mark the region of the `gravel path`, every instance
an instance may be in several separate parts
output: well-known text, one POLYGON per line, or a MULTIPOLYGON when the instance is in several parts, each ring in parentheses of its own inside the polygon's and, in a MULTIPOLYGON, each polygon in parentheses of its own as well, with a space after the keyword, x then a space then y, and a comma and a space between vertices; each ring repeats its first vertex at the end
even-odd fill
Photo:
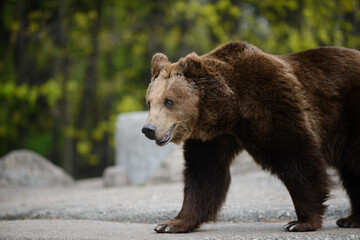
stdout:
POLYGON ((349 205, 345 192, 337 185, 332 192, 332 198, 326 202, 329 206, 325 216, 325 222, 323 230, 310 233, 288 233, 283 231, 281 227, 288 221, 294 219, 295 215, 292 203, 287 191, 280 181, 264 172, 255 172, 246 174, 234 176, 227 200, 218 216, 218 223, 211 223, 203 225, 198 231, 190 234, 162 235, 153 233, 153 229, 157 223, 173 218, 181 208, 183 183, 174 183, 153 185, 133 186, 118 188, 103 188, 100 179, 81 181, 71 188, 33 189, 0 189, 0 239, 277 239, 360 239, 360 229, 341 229, 336 227, 334 220, 349 213, 349 205))

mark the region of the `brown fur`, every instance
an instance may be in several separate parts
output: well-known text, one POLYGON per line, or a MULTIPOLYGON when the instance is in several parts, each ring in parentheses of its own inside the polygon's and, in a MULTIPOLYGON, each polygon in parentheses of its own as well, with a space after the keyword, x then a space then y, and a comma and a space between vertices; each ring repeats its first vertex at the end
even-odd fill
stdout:
POLYGON ((188 232, 198 227, 202 223, 216 219, 217 212, 225 199, 230 182, 229 168, 235 155, 243 149, 249 152, 258 164, 278 177, 286 186, 292 198, 298 219, 284 226, 288 231, 311 231, 321 227, 325 207, 324 203, 329 193, 329 181, 326 171, 327 165, 337 169, 349 196, 352 208, 351 216, 337 220, 340 227, 360 227, 360 52, 340 47, 324 47, 294 54, 278 56, 268 54, 249 44, 240 42, 230 42, 202 56, 191 53, 172 65, 164 54, 155 54, 152 63, 152 78, 147 95, 147 102, 150 110, 148 120, 142 132, 161 146, 171 141, 177 143, 184 142, 185 169, 184 174, 185 185, 183 207, 176 218, 159 225, 155 230, 159 232, 188 232))

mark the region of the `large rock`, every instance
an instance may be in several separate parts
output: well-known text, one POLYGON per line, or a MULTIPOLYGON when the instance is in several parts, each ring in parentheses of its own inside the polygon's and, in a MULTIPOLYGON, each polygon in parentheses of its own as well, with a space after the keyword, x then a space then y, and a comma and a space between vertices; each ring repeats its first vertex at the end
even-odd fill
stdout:
POLYGON ((116 146, 115 150, 116 158, 116 164, 124 168, 126 171, 129 184, 142 184, 147 182, 150 177, 159 166, 161 162, 163 162, 173 149, 178 147, 171 143, 163 147, 157 146, 154 141, 151 141, 142 134, 141 130, 147 119, 147 112, 136 112, 132 113, 120 114, 117 119, 116 126, 116 146))
POLYGON ((161 162, 159 166, 150 177, 149 182, 154 183, 164 183, 181 181, 183 179, 182 174, 184 167, 184 160, 183 155, 182 146, 180 147, 174 148, 166 158, 161 162))
MULTIPOLYGON (((141 132, 142 127, 146 121, 148 112, 134 112, 134 113, 119 114, 116 125, 116 148, 115 150, 116 164, 125 169, 127 176, 127 182, 130 184, 142 184, 147 182, 151 182, 155 183, 180 181, 182 179, 183 161, 182 147, 171 143, 163 147, 157 146, 154 142, 146 138, 141 132)), ((245 173, 251 171, 257 171, 260 169, 245 151, 235 159, 231 169, 232 174, 245 173)), ((111 186, 120 185, 116 182, 112 183, 111 180, 116 178, 108 178, 106 185, 111 186)))
POLYGON ((66 186, 73 184, 73 179, 60 168, 56 166, 49 161, 45 158, 34 152, 27 150, 16 150, 9 153, 0 159, 0 187, 43 187, 66 186))
MULTIPOLYGON (((183 180, 182 174, 184 166, 184 162, 182 150, 181 148, 174 148, 173 150, 158 167, 151 177, 149 181, 153 183, 174 182, 183 180)), ((233 162, 230 170, 232 175, 241 174, 245 174, 251 172, 260 171, 260 167, 255 163, 250 155, 245 151, 243 151, 235 158, 233 162)))

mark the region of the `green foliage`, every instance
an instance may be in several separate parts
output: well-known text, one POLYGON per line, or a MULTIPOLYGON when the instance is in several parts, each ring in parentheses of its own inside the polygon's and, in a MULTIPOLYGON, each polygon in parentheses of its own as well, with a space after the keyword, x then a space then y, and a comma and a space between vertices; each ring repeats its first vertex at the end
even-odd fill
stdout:
MULTIPOLYGON (((15 148, 27 147, 45 155, 63 166, 76 176, 86 176, 87 173, 77 173, 83 169, 100 169, 111 163, 115 120, 118 113, 145 110, 144 98, 150 78, 150 63, 152 55, 156 52, 165 52, 171 61, 175 61, 192 51, 202 54, 227 41, 234 40, 247 41, 270 53, 283 54, 325 45, 335 45, 358 49, 360 45, 360 0, 335 0, 323 1, 301 0, 247 0, 239 1, 221 0, 217 1, 205 0, 142 1, 86 0, 33 1, 13 0, 6 0, 1 3, 0 28, 0 156, 15 148)), ((102 172, 90 170, 91 174, 98 174, 102 172)))
POLYGON ((30 149, 41 154, 45 156, 49 154, 49 150, 51 149, 51 136, 50 132, 45 132, 47 133, 43 133, 37 134, 33 136, 30 135, 25 138, 24 140, 23 147, 27 149, 30 149))

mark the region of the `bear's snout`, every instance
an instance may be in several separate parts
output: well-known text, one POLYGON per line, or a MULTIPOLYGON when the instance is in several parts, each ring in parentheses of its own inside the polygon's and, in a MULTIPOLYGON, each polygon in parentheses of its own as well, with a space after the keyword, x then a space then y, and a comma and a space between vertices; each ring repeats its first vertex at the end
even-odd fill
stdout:
POLYGON ((150 124, 145 124, 147 125, 143 126, 142 131, 142 133, 144 133, 146 137, 150 139, 150 140, 154 140, 156 139, 155 134, 155 128, 154 126, 150 124))

